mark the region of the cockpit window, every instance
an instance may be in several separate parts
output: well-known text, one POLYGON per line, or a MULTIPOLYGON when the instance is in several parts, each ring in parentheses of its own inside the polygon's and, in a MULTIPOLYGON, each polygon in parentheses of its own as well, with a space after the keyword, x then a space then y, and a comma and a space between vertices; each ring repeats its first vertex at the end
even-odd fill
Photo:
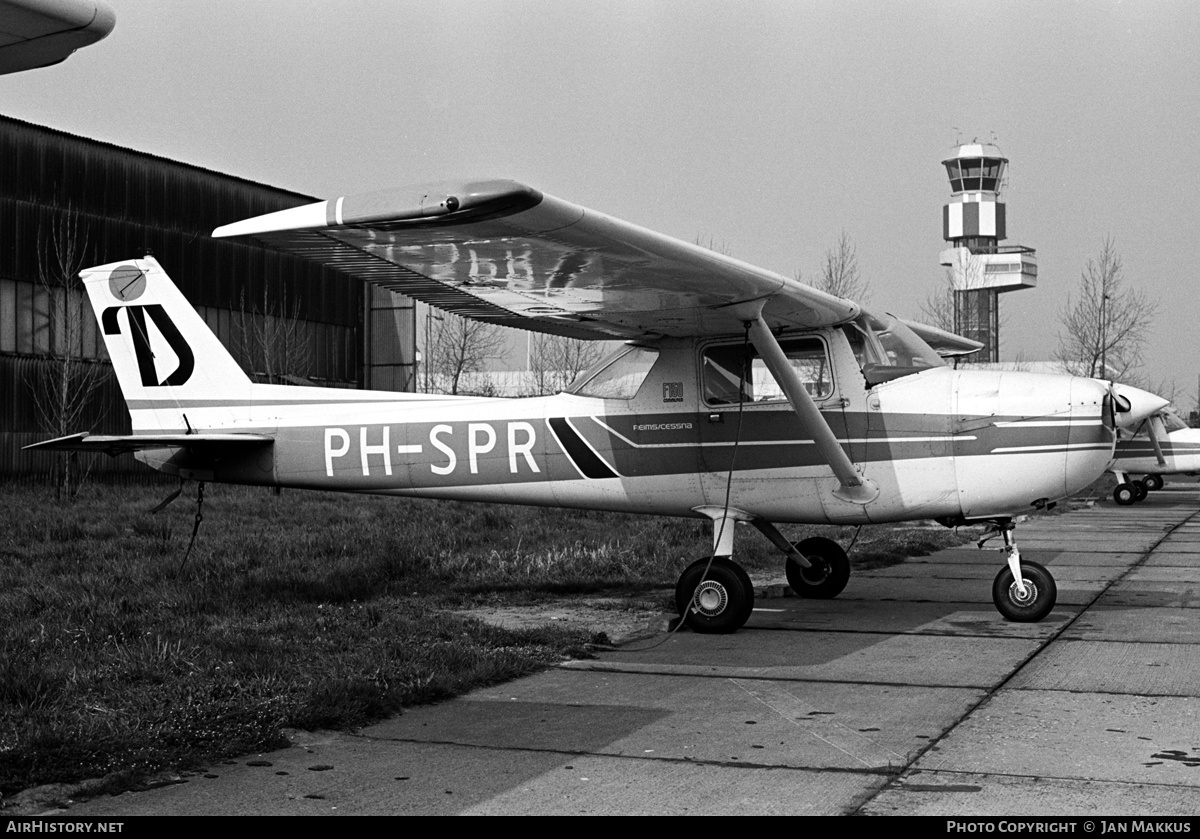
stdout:
POLYGON ((1169 409, 1162 411, 1160 415, 1166 431, 1170 433, 1188 428, 1187 424, 1175 413, 1169 409))
POLYGON ((580 379, 579 383, 572 385, 567 391, 577 395, 611 399, 630 399, 634 398, 658 357, 658 350, 633 345, 622 348, 580 379))
POLYGON ((854 352, 869 386, 874 386, 881 383, 936 367, 947 366, 933 349, 904 324, 890 314, 875 315, 864 310, 856 320, 842 327, 854 352))
MULTIPOLYGON (((745 347, 741 343, 711 346, 705 349, 702 359, 702 377, 705 399, 708 404, 736 404, 739 400, 739 386, 741 401, 752 402, 785 401, 786 395, 752 345, 745 347)), ((816 337, 781 339, 780 344, 790 364, 812 397, 819 400, 832 396, 833 383, 824 342, 816 337)))

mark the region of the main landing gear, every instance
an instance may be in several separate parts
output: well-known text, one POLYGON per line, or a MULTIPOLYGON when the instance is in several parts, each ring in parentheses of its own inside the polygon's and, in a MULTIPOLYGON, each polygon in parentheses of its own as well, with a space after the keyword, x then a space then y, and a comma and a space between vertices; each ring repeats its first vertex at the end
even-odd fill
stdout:
POLYGON ((1155 474, 1145 475, 1140 481, 1131 479, 1125 472, 1114 472, 1119 482, 1113 492, 1114 501, 1119 505, 1125 506, 1130 505, 1143 501, 1149 492, 1162 489, 1164 483, 1162 477, 1155 474))
POLYGON ((690 565, 678 579, 675 594, 676 608, 686 624, 695 632, 717 634, 732 633, 745 624, 753 610, 754 596, 753 586, 746 572, 735 562, 725 557, 716 556, 698 560, 690 565))
POLYGON ((1003 537, 1007 563, 995 578, 992 588, 993 601, 997 609, 1006 619, 1016 622, 1038 622, 1049 614, 1056 602, 1057 590, 1055 582, 1050 572, 1038 563, 1021 559, 1019 551, 1012 537, 1015 526, 1009 518, 993 521, 992 530, 978 542, 980 549, 988 541, 998 535, 1003 537))
POLYGON ((811 537, 793 544, 794 550, 809 561, 810 566, 806 568, 790 555, 786 559, 785 570, 789 585, 800 598, 833 599, 845 588, 850 576, 850 567, 847 554, 835 541, 822 537, 811 537))
MULTIPOLYGON (((744 570, 731 559, 733 519, 725 521, 729 532, 719 526, 713 556, 693 562, 679 578, 675 592, 676 607, 684 623, 694 631, 702 633, 732 633, 743 626, 753 612, 754 594, 752 583, 744 570)), ((1011 519, 942 522, 950 526, 969 523, 989 523, 991 528, 978 543, 980 548, 998 535, 1003 538, 1006 563, 994 579, 992 590, 993 602, 1001 615, 1013 622, 1039 622, 1051 612, 1057 600, 1057 586, 1051 573, 1038 563, 1022 559, 1013 537, 1015 527, 1011 519)), ((850 574, 849 560, 844 550, 834 541, 821 537, 812 537, 796 543, 788 542, 770 522, 747 517, 741 520, 749 521, 786 554, 786 578, 797 595, 805 598, 828 599, 836 597, 846 587, 850 574)))
MULTIPOLYGON (((732 633, 743 626, 753 610, 754 596, 753 586, 746 572, 721 549, 732 552, 732 520, 725 521, 730 537, 725 538, 719 518, 716 522, 719 543, 712 557, 700 559, 690 565, 679 578, 675 592, 676 609, 686 625, 694 631, 702 633, 732 633)), ((772 524, 760 519, 751 519, 752 523, 785 553, 785 571, 790 586, 799 597, 831 600, 845 588, 850 576, 850 564, 846 553, 835 541, 821 537, 813 537, 794 543, 787 541, 772 524)))

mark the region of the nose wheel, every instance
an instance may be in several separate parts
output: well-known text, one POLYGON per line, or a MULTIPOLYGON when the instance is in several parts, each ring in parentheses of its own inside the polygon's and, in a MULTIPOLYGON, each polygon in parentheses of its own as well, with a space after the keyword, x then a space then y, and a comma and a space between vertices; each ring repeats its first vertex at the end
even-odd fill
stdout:
POLYGON ((995 606, 1006 619, 1016 622, 1038 622, 1048 615, 1055 605, 1057 592, 1054 578, 1045 568, 1037 563, 1025 560, 1019 563, 1023 585, 1018 587, 1014 573, 1007 567, 1000 571, 993 583, 992 594, 995 606))
POLYGON ((999 572, 993 583, 992 590, 993 602, 999 612, 1008 620, 1016 622, 1038 622, 1048 615, 1056 604, 1057 592, 1056 583, 1049 571, 1038 563, 1022 559, 1012 536, 1015 527, 1010 519, 992 520, 992 530, 978 542, 980 549, 988 541, 998 535, 1003 537, 1004 545, 1001 549, 1007 556, 1006 567, 999 572))
POLYGON ((1119 505, 1126 506, 1134 504, 1145 499, 1148 493, 1147 488, 1142 484, 1138 482, 1120 483, 1114 490, 1113 495, 1114 501, 1119 505))

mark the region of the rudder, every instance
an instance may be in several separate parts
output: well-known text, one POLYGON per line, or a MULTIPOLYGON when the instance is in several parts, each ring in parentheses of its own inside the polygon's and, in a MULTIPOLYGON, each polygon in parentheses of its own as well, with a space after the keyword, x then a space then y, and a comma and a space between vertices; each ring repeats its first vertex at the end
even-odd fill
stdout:
POLYGON ((249 398, 253 383, 154 258, 146 257, 86 269, 80 274, 95 312, 123 394, 133 415, 135 429, 182 428, 185 424, 182 414, 189 404, 201 405, 249 398), (152 416, 140 415, 140 409, 150 409, 152 416))

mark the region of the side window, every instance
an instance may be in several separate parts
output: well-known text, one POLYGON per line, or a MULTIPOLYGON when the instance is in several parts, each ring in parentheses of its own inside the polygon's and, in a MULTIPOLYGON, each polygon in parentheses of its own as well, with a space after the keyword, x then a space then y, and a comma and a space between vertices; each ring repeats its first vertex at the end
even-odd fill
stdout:
POLYGON ((613 399, 633 399, 659 356, 657 350, 634 346, 622 350, 619 356, 614 359, 577 387, 573 387, 570 392, 577 395, 613 399))
POLYGON ((739 400, 739 387, 742 387, 742 401, 753 401, 753 390, 752 379, 746 368, 746 359, 741 344, 709 347, 703 352, 702 371, 703 392, 706 402, 710 404, 736 404, 739 400))
MULTIPOLYGON (((787 401, 783 391, 752 345, 744 349, 742 344, 712 346, 705 349, 702 358, 702 377, 705 399, 708 404, 737 404, 741 386, 740 400, 748 402, 787 401)), ((794 338, 779 342, 789 364, 814 400, 826 399, 833 394, 833 385, 828 358, 824 342, 817 338, 794 338)))

